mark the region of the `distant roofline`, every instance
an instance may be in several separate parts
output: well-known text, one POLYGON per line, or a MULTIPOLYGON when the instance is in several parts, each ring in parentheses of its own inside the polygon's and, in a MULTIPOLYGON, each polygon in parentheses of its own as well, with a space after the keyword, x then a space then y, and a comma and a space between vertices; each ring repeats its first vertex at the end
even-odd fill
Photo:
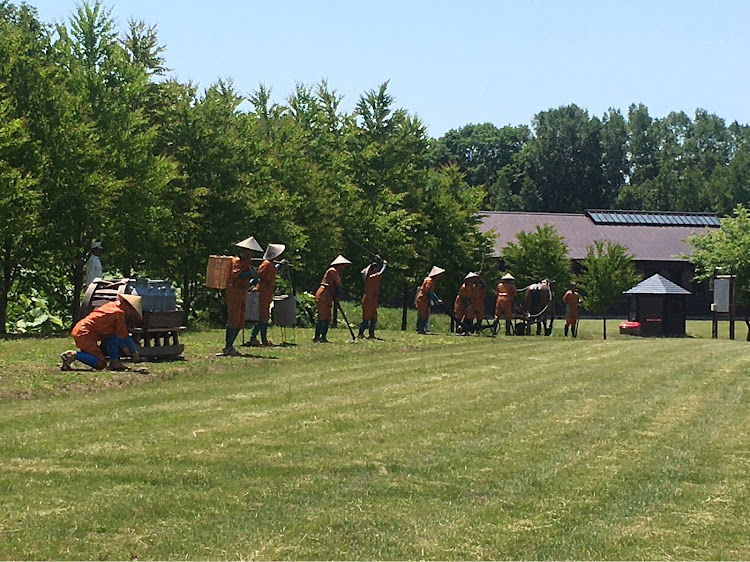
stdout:
POLYGON ((613 209, 587 209, 582 213, 559 212, 509 211, 487 210, 478 211, 478 214, 493 214, 534 215, 543 216, 547 215, 562 216, 588 216, 589 213, 631 213, 651 215, 669 215, 692 216, 702 216, 715 217, 719 218, 716 213, 704 212, 689 212, 667 211, 651 211, 635 210, 613 209))
POLYGON ((588 215, 590 213, 631 213, 651 215, 669 215, 692 216, 703 216, 718 217, 717 213, 703 212, 690 212, 668 211, 653 211, 635 210, 613 209, 586 209, 584 214, 588 215))
POLYGON ((520 211, 501 211, 489 210, 487 211, 480 211, 477 213, 481 215, 498 214, 525 215, 550 216, 548 215, 559 216, 570 216, 583 217, 586 215, 582 213, 549 212, 542 212, 520 211))

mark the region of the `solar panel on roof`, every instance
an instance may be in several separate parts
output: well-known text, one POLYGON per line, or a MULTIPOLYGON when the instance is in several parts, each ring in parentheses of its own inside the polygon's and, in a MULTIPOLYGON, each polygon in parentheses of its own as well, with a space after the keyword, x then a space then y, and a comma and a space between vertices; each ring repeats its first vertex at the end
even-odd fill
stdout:
POLYGON ((610 225, 633 225, 656 226, 720 226, 720 221, 716 215, 692 213, 657 212, 649 211, 645 212, 631 211, 588 211, 585 212, 595 224, 610 225))

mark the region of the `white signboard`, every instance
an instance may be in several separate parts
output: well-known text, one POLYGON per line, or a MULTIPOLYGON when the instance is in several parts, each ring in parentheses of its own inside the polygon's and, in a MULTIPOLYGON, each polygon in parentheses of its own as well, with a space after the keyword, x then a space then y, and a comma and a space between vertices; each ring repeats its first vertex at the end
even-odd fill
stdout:
POLYGON ((730 278, 714 278, 714 302, 716 305, 716 312, 721 313, 730 313, 730 278))

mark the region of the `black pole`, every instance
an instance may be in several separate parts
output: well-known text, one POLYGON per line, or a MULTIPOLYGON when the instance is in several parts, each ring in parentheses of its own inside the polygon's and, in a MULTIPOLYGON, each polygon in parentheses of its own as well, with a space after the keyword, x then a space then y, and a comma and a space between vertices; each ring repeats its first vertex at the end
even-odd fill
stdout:
POLYGON ((348 328, 353 341, 356 341, 356 338, 350 324, 349 323, 347 319, 343 309, 339 301, 335 300, 336 305, 338 309, 341 313, 344 321, 346 324, 348 328))
POLYGON ((408 282, 404 281, 403 296, 402 319, 402 323, 401 327, 402 331, 407 331, 407 313, 409 305, 410 289, 408 282))
POLYGON ((730 322, 729 331, 731 340, 735 340, 735 331, 736 309, 736 276, 731 274, 730 279, 730 288, 729 293, 730 303, 729 301, 730 309, 730 322))

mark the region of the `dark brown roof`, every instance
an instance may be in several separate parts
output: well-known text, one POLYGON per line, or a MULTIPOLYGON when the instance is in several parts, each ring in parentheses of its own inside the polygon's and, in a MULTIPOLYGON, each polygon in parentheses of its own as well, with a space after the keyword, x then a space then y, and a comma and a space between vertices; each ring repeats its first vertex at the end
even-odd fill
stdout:
POLYGON ((584 258, 588 247, 598 240, 607 240, 624 245, 636 261, 683 261, 680 254, 691 254, 691 247, 684 241, 693 234, 702 234, 715 229, 710 227, 665 225, 660 226, 596 224, 585 214, 509 212, 485 211, 479 214, 482 220, 479 231, 486 232, 494 229, 498 236, 493 254, 498 258, 502 253, 502 248, 509 242, 517 242, 516 234, 522 231, 533 232, 538 225, 551 224, 563 238, 569 249, 570 259, 580 260, 584 258))

